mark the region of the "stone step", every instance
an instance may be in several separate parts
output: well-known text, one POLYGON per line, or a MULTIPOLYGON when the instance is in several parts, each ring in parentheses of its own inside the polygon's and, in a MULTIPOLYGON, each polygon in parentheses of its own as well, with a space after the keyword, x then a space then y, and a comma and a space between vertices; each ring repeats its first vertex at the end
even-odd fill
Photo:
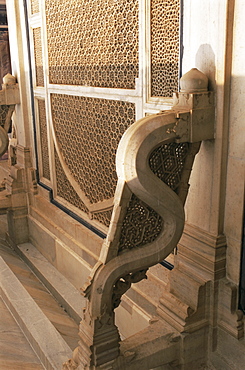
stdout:
POLYGON ((63 363, 67 361, 72 355, 72 350, 60 334, 55 328, 21 283, 5 261, 0 256, 0 287, 1 297, 26 337, 42 363, 45 369, 52 370, 61 369, 63 363))
POLYGON ((131 299, 134 303, 143 309, 148 315, 153 316, 156 314, 156 309, 159 303, 159 299, 163 296, 167 280, 166 277, 171 272, 159 264, 148 270, 147 275, 147 279, 141 281, 136 284, 132 284, 131 289, 126 292, 126 296, 131 299))
POLYGON ((9 310, 4 303, 0 295, 0 311, 1 315, 0 326, 0 369, 9 370, 45 370, 40 360, 36 354, 33 350, 30 344, 18 325, 9 310))
MULTIPOLYGON (((78 332, 79 332, 78 323, 81 319, 82 307, 84 304, 84 299, 76 289, 62 276, 41 256, 39 252, 35 253, 34 247, 30 244, 21 246, 18 252, 9 246, 5 239, 7 228, 7 216, 1 213, 0 218, 0 255, 1 259, 0 268, 0 291, 1 297, 5 305, 14 317, 19 326, 39 358, 45 369, 61 369, 63 362, 68 360, 72 355, 72 351, 77 347, 79 339, 78 332), (38 275, 42 275, 37 271, 44 269, 47 276, 51 276, 48 290, 29 266, 33 266, 38 275), (23 260, 20 255, 24 256, 25 249, 30 250, 31 258, 29 260, 36 259, 37 263, 34 262, 28 266, 23 260), (50 290, 54 291, 56 298, 51 294, 50 290), (71 308, 68 304, 72 301, 71 308), (23 254, 20 249, 24 249, 23 254)), ((9 352, 1 354, 2 358, 2 363, 8 363, 12 357, 11 347, 9 352)), ((28 357, 22 368, 29 368, 28 357)), ((18 343, 16 343, 16 350, 18 354, 18 343)), ((21 360, 24 361, 24 353, 21 360)))
POLYGON ((83 309, 86 305, 86 300, 81 294, 59 271, 30 243, 24 243, 17 246, 16 251, 20 256, 27 264, 35 274, 43 283, 51 293, 68 313, 75 321, 78 325, 82 319, 83 309))

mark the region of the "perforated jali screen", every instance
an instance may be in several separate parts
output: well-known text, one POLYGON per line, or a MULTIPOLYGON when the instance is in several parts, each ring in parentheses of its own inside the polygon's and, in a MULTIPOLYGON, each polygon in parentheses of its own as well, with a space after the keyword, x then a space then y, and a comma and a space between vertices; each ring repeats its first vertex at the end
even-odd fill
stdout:
POLYGON ((40 140, 41 150, 42 162, 42 166, 43 174, 42 172, 43 177, 49 180, 50 180, 50 172, 49 161, 48 144, 47 129, 46 114, 45 101, 43 100, 37 99, 38 105, 39 124, 40 130, 40 140))
MULTIPOLYGON (((160 215, 139 199, 133 194, 129 203, 125 217, 123 221, 119 243, 119 253, 121 253, 125 250, 143 246, 154 241, 159 235, 164 225, 164 222, 160 215)), ((190 150, 190 145, 187 143, 173 143, 163 144, 157 147, 151 154, 149 158, 149 165, 153 173, 163 182, 178 194, 178 189, 180 186, 181 182, 186 182, 183 176, 184 170, 190 171, 189 165, 185 170, 185 165, 189 155, 191 155, 190 150)), ((188 184, 184 184, 185 187, 188 184)))
POLYGON ((31 13, 34 14, 39 12, 39 0, 31 0, 31 13))
POLYGON ((144 245, 153 242, 159 235, 162 230, 163 224, 163 220, 160 215, 147 205, 139 199, 133 194, 129 203, 126 215, 124 219, 119 242, 119 254, 125 250, 143 246, 144 245))
POLYGON ((44 82, 43 63, 42 52, 41 33, 41 28, 39 27, 34 29, 33 29, 34 49, 35 62, 36 72, 36 85, 39 86, 44 86, 44 82))
POLYGON ((4 126, 6 119, 9 109, 9 106, 7 105, 0 105, 0 125, 3 126, 4 126))
MULTIPOLYGON (((117 148, 121 137, 125 131, 131 124, 135 122, 135 105, 132 103, 121 101, 93 98, 60 94, 51 94, 51 101, 53 122, 55 133, 61 154, 73 177, 91 203, 96 203, 113 197, 115 191, 117 180, 115 168, 115 157, 117 148)), ((83 205, 76 199, 78 196, 70 185, 68 185, 58 165, 56 163, 56 171, 58 191, 58 195, 84 211, 87 212, 83 205)), ((104 223, 108 224, 108 218, 111 212, 105 214, 95 214, 94 217, 104 223)))
POLYGON ((182 173, 184 164, 187 156, 189 152, 190 147, 188 143, 176 143, 172 143, 166 144, 161 145, 152 152, 149 161, 150 167, 153 173, 172 189, 172 190, 177 192, 179 186, 181 181, 182 173))
POLYGON ((125 131, 131 124, 135 122, 135 107, 133 103, 121 101, 67 95, 51 94, 51 100, 53 123, 56 135, 62 155, 72 175, 77 182, 88 199, 93 203, 109 199, 114 196, 117 179, 115 168, 115 157, 117 148, 121 137, 125 131))
POLYGON ((179 41, 180 25, 180 0, 151 0, 151 96, 157 96, 172 97, 173 92, 178 90, 179 70, 179 58, 180 50, 179 52, 180 45, 179 41))
POLYGON ((112 210, 105 211, 103 212, 90 214, 88 208, 84 204, 81 199, 72 186, 69 181, 63 169, 55 149, 55 167, 56 171, 57 189, 57 195, 62 198, 66 200, 66 201, 80 210, 84 212, 89 216, 91 220, 96 220, 108 227, 109 226, 112 213, 112 210))
MULTIPOLYGON (((90 217, 108 226, 111 216, 111 210, 91 213, 73 187, 71 176, 92 205, 113 198, 117 181, 115 169, 115 155, 120 138, 127 128, 139 117, 145 114, 144 110, 143 89, 151 86, 151 96, 172 97, 172 92, 178 89, 180 0, 68 0, 29 0, 31 17, 33 46, 35 67, 35 76, 38 105, 38 126, 41 163, 43 167, 41 172, 44 179, 55 181, 51 185, 54 192, 61 199, 84 212, 90 217), (44 88, 41 96, 51 97, 45 102, 48 108, 47 117, 52 117, 50 124, 54 129, 60 152, 49 159, 46 113, 44 100, 40 100, 40 91, 44 88), (139 67, 144 65, 143 58, 150 60, 151 74, 140 73, 139 67), (143 77, 147 75, 148 80, 145 87, 143 77), (150 26, 143 22, 150 17, 150 26), (64 163, 68 166, 69 174, 64 167, 64 163), (66 91, 62 85, 70 85, 66 91), (44 75, 48 67, 48 76, 44 75)), ((134 202, 136 212, 151 213, 145 206, 134 202)))
POLYGON ((50 82, 56 84, 80 85, 101 87, 122 88, 133 89, 135 86, 135 79, 138 75, 138 0, 122 0, 118 1, 110 0, 82 0, 72 1, 46 0, 47 39, 48 43, 49 66, 50 82))
POLYGON ((87 208, 81 200, 72 186, 67 178, 67 177, 63 169, 57 154, 56 149, 55 152, 55 162, 57 189, 57 195, 64 199, 71 204, 76 207, 88 214, 88 210, 87 208))

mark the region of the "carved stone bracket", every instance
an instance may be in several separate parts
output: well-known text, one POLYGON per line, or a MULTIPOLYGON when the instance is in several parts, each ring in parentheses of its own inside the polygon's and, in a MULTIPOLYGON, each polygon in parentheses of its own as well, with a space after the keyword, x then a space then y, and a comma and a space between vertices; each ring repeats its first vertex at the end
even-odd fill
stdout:
MULTIPOLYGON (((207 78, 201 72, 194 69, 191 74, 192 82, 186 85, 186 79, 182 92, 174 94, 174 105, 172 110, 149 116, 138 121, 125 132, 118 147, 116 163, 118 179, 114 200, 114 205, 112 217, 107 237, 103 245, 99 262, 91 273, 90 280, 84 290, 88 299, 83 321, 80 325, 80 340, 78 350, 73 360, 64 365, 64 369, 72 369, 75 362, 78 369, 88 369, 111 368, 111 364, 119 358, 120 353, 119 344, 120 338, 114 319, 114 310, 120 303, 122 294, 130 288, 131 284, 145 278, 147 269, 166 258, 176 246, 182 234, 184 225, 184 204, 188 190, 188 183, 194 159, 202 140, 213 139, 214 110, 212 93, 207 91, 207 78)), ((193 308, 186 307, 188 312, 193 308)), ((121 355, 120 364, 124 361, 121 355)))
POLYGON ((134 273, 127 274, 127 275, 122 277, 117 280, 113 288, 112 299, 112 308, 113 310, 119 306, 120 304, 122 295, 130 288, 132 283, 136 283, 142 280, 143 279, 147 279, 146 273, 148 269, 143 269, 145 270, 141 270, 134 273))

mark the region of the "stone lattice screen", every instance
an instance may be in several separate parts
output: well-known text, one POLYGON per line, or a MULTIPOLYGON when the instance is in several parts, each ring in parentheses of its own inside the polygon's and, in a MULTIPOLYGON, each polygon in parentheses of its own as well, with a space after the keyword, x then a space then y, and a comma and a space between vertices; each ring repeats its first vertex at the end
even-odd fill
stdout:
POLYGON ((2 126, 3 127, 5 123, 7 115, 9 110, 9 106, 7 105, 0 105, 0 126, 2 126))
POLYGON ((44 80, 43 65, 42 52, 41 33, 41 29, 40 27, 33 29, 34 52, 35 54, 36 79, 36 85, 39 86, 44 86, 44 80))
POLYGON ((31 13, 34 14, 39 12, 39 0, 31 0, 31 13))
MULTIPOLYGON (((180 0, 151 0, 148 5, 144 0, 45 0, 45 7, 40 6, 39 0, 30 0, 30 13, 35 15, 45 10, 45 21, 46 29, 44 33, 39 26, 35 26, 32 31, 36 87, 48 90, 52 87, 52 92, 47 91, 49 112, 45 112, 45 101, 38 99, 39 143, 41 149, 42 177, 49 182, 59 200, 65 200, 65 206, 69 205, 91 218, 108 227, 111 216, 111 209, 90 212, 69 180, 71 176, 92 205, 113 198, 117 181, 115 166, 115 156, 119 141, 125 131, 136 119, 145 114, 142 109, 144 103, 142 91, 137 93, 137 99, 130 98, 137 90, 137 86, 143 85, 144 71, 142 71, 142 51, 139 47, 147 33, 151 42, 150 49, 150 78, 148 82, 152 96, 169 97, 178 89, 179 61, 179 36, 180 0), (47 131, 49 123, 53 127, 58 148, 48 150, 48 138, 47 131), (148 17, 151 21, 149 30, 140 24, 148 17), (48 56, 44 66, 48 71, 48 78, 44 72, 43 54, 48 56), (120 96, 114 97, 114 89, 121 89, 120 96), (85 88, 82 93, 76 94, 77 87, 85 88), (41 35, 46 35, 46 44, 43 46, 41 35), (90 95, 89 88, 94 89, 96 97, 90 95), (64 89, 55 91, 52 86, 60 86, 64 89), (64 85, 69 85, 69 94, 67 94, 64 85), (49 119, 45 120, 45 114, 52 119, 50 123, 49 119), (48 155, 55 156, 51 160, 47 159, 48 155), (108 89, 100 92, 100 88, 108 89), (142 10, 145 14, 142 18, 142 10)), ((142 206, 137 205, 137 209, 142 210, 142 206)))
POLYGON ((180 0, 151 0, 151 96, 159 96, 172 97, 174 91, 178 91, 179 71, 179 55, 180 43, 179 39, 180 27, 180 0))
MULTIPOLYGON (((119 243, 119 253, 123 252, 124 250, 142 246, 152 242, 158 237, 163 227, 163 220, 160 215, 139 199, 133 194, 129 203, 127 211, 123 221, 119 243)), ((168 144, 163 144, 157 147, 151 154, 149 158, 149 166, 154 174, 163 182, 169 186, 172 190, 178 194, 181 186, 182 181, 184 185, 183 173, 190 168, 185 168, 186 161, 191 154, 191 146, 187 143, 177 143, 173 142, 168 144)))
MULTIPOLYGON (((71 174, 87 197, 91 203, 96 203, 113 197, 115 191, 117 180, 115 169, 115 158, 117 147, 121 137, 127 128, 135 122, 135 108, 133 103, 121 101, 57 94, 51 94, 51 103, 53 118, 53 124, 61 154, 65 162, 68 166, 71 174)), ((56 172, 58 188, 58 195, 72 204, 77 206, 84 211, 87 211, 82 205, 77 194, 71 191, 67 184, 63 187, 59 185, 64 179, 61 170, 56 167, 56 172)), ((100 214, 94 217, 101 220, 108 217, 108 211, 104 217, 100 214)), ((56 166, 59 165, 56 159, 56 166)))
MULTIPOLYGON (((55 153, 55 164, 57 183, 57 195, 62 198, 66 200, 68 203, 82 211, 88 215, 89 211, 80 198, 70 183, 64 171, 60 162, 56 150, 55 153)), ((109 227, 109 225, 112 213, 112 209, 108 211, 106 211, 99 213, 93 213, 93 216, 90 217, 100 222, 105 226, 109 227)))
POLYGON ((38 108, 39 118, 40 138, 41 155, 42 161, 42 166, 43 174, 42 172, 43 177, 49 180, 50 180, 50 171, 49 160, 48 145, 47 126, 46 115, 45 100, 42 100, 38 99, 38 108))
POLYGON ((1 33, 0 34, 0 75, 1 83, 3 82, 3 78, 6 74, 11 73, 11 65, 9 49, 8 34, 8 32, 6 31, 1 33))
POLYGON ((50 82, 57 84, 80 85, 102 87, 135 89, 135 79, 138 75, 138 0, 131 1, 127 0, 116 1, 112 0, 100 1, 102 0, 68 1, 46 0, 46 6, 49 64, 50 82))

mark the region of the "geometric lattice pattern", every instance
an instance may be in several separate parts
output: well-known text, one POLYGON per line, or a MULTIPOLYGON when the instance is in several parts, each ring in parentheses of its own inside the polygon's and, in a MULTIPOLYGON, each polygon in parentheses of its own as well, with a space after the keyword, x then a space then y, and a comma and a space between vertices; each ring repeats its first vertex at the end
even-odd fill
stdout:
POLYGON ((151 95, 155 96, 172 97, 173 92, 178 90, 179 68, 179 50, 180 14, 180 0, 151 0, 151 95))
MULTIPOLYGON (((9 50, 8 31, 1 31, 0 34, 1 53, 0 57, 1 69, 1 75, 2 77, 6 75, 7 73, 11 73, 12 68, 11 67, 9 50)), ((3 24, 5 20, 5 15, 4 18, 0 24, 3 24)), ((7 23, 7 18, 6 21, 7 23)))
POLYGON ((57 139, 62 156, 72 175, 91 203, 96 203, 113 197, 116 188, 117 178, 115 168, 115 158, 117 147, 122 135, 129 126, 135 122, 135 106, 133 103, 111 100, 86 97, 57 94, 51 94, 52 119, 57 139))
POLYGON ((45 101, 43 100, 37 99, 38 105, 39 125, 40 135, 41 153, 42 157, 43 175, 44 178, 50 180, 50 174, 49 159, 48 144, 47 129, 46 114, 45 101))
POLYGON ((42 53, 41 34, 41 29, 40 27, 38 28, 33 29, 34 50, 35 61, 36 77, 36 85, 39 86, 44 86, 44 82, 43 63, 42 53))
MULTIPOLYGON (((152 242, 156 239, 162 230, 164 221, 162 219, 155 211, 145 204, 134 195, 132 195, 123 223, 120 236, 119 248, 119 252, 137 247, 139 247, 152 242)), ((177 191, 181 181, 185 161, 189 153, 189 143, 180 143, 180 144, 172 142, 172 143, 160 145, 151 154, 149 160, 149 165, 153 173, 158 177, 174 191, 177 191)))
POLYGON ((4 126, 6 120, 6 116, 7 116, 9 110, 9 106, 7 105, 0 105, 0 126, 4 126))
POLYGON ((125 218, 124 218, 120 236, 119 247, 119 253, 125 250, 143 246, 154 241, 159 235, 163 227, 163 221, 160 215, 133 194, 129 204, 125 218))
POLYGON ((151 154, 149 160, 149 164, 151 169, 154 174, 158 177, 174 191, 178 189, 181 180, 182 172, 185 162, 185 160, 189 152, 189 143, 177 143, 173 142, 168 144, 164 144, 155 149, 151 154))
POLYGON ((46 0, 46 13, 47 33, 50 82, 56 84, 81 85, 88 86, 135 89, 135 78, 138 77, 138 31, 139 27, 138 16, 138 0, 82 0, 72 1, 46 0))
POLYGON ((99 222, 108 227, 109 227, 112 214, 112 208, 111 210, 103 212, 97 213, 93 213, 92 215, 92 219, 95 220, 99 221, 99 222))
POLYGON ((70 183, 65 174, 62 167, 57 154, 55 150, 55 170, 56 174, 57 190, 57 195, 59 196, 74 206, 88 214, 88 210, 79 197, 70 183))
POLYGON ((32 14, 40 12, 39 11, 39 0, 31 0, 31 12, 32 14))
POLYGON ((80 210, 84 212, 95 220, 99 221, 99 222, 108 227, 110 223, 112 212, 112 210, 107 211, 99 213, 93 213, 91 217, 88 210, 72 186, 67 178, 59 160, 56 150, 55 151, 55 167, 57 186, 57 195, 66 201, 80 210))

